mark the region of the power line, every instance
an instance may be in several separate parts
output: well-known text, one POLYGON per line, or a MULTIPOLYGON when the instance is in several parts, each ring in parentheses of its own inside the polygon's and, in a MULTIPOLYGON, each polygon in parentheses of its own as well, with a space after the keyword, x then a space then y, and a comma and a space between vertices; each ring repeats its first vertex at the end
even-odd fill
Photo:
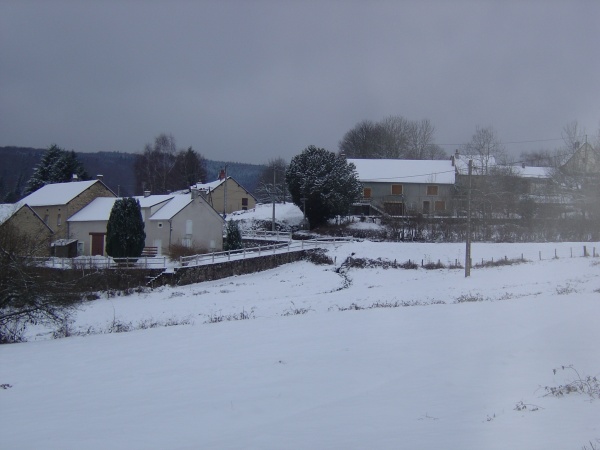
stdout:
MULTIPOLYGON (((547 139, 540 139, 530 140, 516 141, 512 141, 500 142, 501 145, 504 145, 511 144, 509 145, 518 144, 534 143, 543 142, 562 141, 565 139, 561 138, 551 138, 547 139)), ((443 146, 453 146, 458 147, 467 145, 469 143, 450 144, 436 143, 436 145, 443 146)))
POLYGON ((395 177, 370 178, 369 177, 369 181, 386 180, 397 180, 401 179, 414 178, 433 175, 449 173, 453 173, 456 171, 454 170, 447 170, 449 171, 434 172, 422 174, 405 176, 395 177))

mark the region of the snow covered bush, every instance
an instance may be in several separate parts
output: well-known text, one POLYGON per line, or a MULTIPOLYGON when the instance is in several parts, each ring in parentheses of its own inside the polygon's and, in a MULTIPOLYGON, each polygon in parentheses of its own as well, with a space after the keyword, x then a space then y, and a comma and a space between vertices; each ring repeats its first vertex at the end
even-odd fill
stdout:
POLYGON ((230 220, 227 223, 225 241, 224 239, 223 247, 225 251, 228 251, 240 249, 243 247, 242 241, 242 237, 240 229, 237 221, 230 220))
POLYGON ((305 210, 306 216, 312 229, 339 215, 346 215, 352 203, 358 199, 362 192, 362 186, 360 182, 354 165, 347 162, 345 158, 327 150, 313 146, 309 146, 303 152, 292 159, 286 171, 286 182, 294 204, 305 210))

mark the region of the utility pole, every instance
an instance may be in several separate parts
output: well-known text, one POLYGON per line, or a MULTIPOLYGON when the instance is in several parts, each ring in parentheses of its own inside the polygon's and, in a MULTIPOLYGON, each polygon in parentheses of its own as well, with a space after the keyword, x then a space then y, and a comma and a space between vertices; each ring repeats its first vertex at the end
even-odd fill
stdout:
POLYGON ((472 177, 472 168, 473 162, 470 158, 468 166, 468 181, 467 204, 467 228, 466 245, 465 268, 465 277, 470 277, 471 261, 471 199, 472 177))
POLYGON ((228 165, 226 164, 224 168, 224 197, 223 214, 223 218, 226 218, 227 200, 227 169, 228 165))
POLYGON ((272 198, 273 203, 272 210, 272 232, 275 232, 275 207, 276 187, 276 166, 277 165, 273 164, 273 177, 272 198))

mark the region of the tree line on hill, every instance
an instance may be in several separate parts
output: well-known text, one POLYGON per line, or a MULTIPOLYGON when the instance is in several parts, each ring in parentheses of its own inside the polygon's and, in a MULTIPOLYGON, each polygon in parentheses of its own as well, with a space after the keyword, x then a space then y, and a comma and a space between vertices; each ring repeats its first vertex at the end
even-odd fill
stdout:
MULTIPOLYGON (((54 166, 54 173, 37 174, 46 176, 54 182, 71 180, 73 173, 77 173, 79 180, 94 178, 98 175, 102 175, 104 183, 118 195, 123 196, 142 195, 141 182, 137 182, 135 176, 135 162, 139 154, 116 152, 97 152, 89 153, 66 151, 60 163, 54 166), (68 167, 75 159, 80 163, 82 172, 73 171, 68 167), (60 168, 65 169, 62 177, 56 172, 60 168)), ((8 146, 0 148, 0 203, 14 203, 28 194, 28 183, 38 168, 49 149, 53 147, 57 150, 64 150, 56 145, 52 145, 48 149, 8 146)), ((217 179, 221 168, 227 165, 228 173, 251 192, 256 189, 260 175, 265 169, 264 165, 209 160, 203 159, 206 178, 193 181, 211 182, 217 179)), ((181 190, 188 187, 187 182, 182 184, 181 190)))

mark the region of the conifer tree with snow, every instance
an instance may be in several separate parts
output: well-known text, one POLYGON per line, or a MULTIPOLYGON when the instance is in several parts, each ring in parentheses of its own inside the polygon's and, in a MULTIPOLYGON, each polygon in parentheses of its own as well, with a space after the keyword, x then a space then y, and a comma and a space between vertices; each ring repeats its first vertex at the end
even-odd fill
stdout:
POLYGON ((286 171, 286 180, 293 203, 302 209, 306 208, 305 213, 312 229, 339 215, 347 214, 351 205, 359 198, 362 192, 362 186, 358 178, 355 166, 347 161, 343 155, 338 155, 325 149, 309 146, 303 152, 292 159, 286 171))
POLYGON ((241 249, 243 246, 242 241, 242 237, 240 229, 237 221, 231 220, 227 222, 226 233, 225 239, 223 245, 224 250, 227 251, 241 249))
POLYGON ((86 180, 90 179, 82 164, 78 161, 74 151, 67 151, 53 144, 46 151, 37 167, 35 168, 34 172, 28 181, 25 190, 25 194, 29 194, 48 184, 68 182, 72 179, 73 175, 77 176, 78 180, 86 180))
POLYGON ((120 257, 139 257, 144 249, 146 236, 144 223, 142 217, 140 204, 138 199, 133 198, 124 198, 116 200, 111 211, 107 225, 106 246, 106 251, 109 256, 117 258, 120 257))

